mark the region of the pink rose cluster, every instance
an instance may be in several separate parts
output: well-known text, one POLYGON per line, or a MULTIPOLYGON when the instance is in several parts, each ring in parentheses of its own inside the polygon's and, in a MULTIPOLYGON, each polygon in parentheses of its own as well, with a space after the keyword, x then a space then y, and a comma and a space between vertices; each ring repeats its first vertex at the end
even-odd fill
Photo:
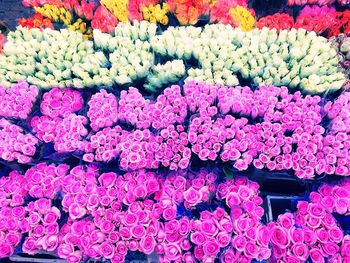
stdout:
POLYGON ((14 207, 19 206, 24 204, 24 198, 27 194, 28 192, 24 186, 25 186, 27 181, 26 180, 22 174, 21 174, 17 171, 11 171, 8 176, 4 176, 0 178, 0 206, 1 208, 11 206, 9 207, 14 207))
POLYGON ((37 98, 39 91, 37 87, 29 84, 23 81, 19 81, 17 84, 13 84, 10 88, 5 88, 4 86, 0 86, 0 117, 26 119, 30 113, 37 98))
POLYGON ((29 163, 36 152, 36 146, 38 143, 38 139, 31 134, 24 131, 20 126, 13 124, 9 121, 3 118, 0 118, 0 158, 4 160, 9 162, 16 161, 20 163, 29 163))
POLYGON ((232 180, 227 180, 223 183, 219 184, 216 194, 219 200, 224 200, 230 209, 234 236, 232 240, 230 249, 222 256, 223 262, 251 262, 252 259, 265 260, 271 257, 271 251, 269 247, 270 237, 269 231, 267 227, 261 223, 261 219, 264 214, 264 210, 261 206, 263 202, 262 198, 258 196, 259 192, 259 185, 255 182, 250 181, 243 177, 239 177, 232 180), (235 261, 230 261, 232 259, 235 261))
POLYGON ((96 131, 102 128, 114 126, 112 125, 117 121, 118 117, 118 103, 116 97, 112 94, 107 92, 107 91, 103 89, 92 96, 88 103, 89 109, 87 115, 90 121, 90 125, 93 130, 96 131))
POLYGON ((346 262, 349 258, 349 251, 344 250, 349 247, 349 237, 345 236, 332 213, 343 214, 348 215, 350 200, 350 182, 347 180, 340 184, 334 186, 325 184, 320 187, 317 192, 310 193, 310 202, 304 201, 298 202, 296 214, 288 213, 279 216, 276 222, 271 222, 268 227, 271 234, 272 252, 273 257, 276 261, 297 262, 304 262, 310 257, 313 262, 325 262, 325 258, 329 262, 346 262))
POLYGON ((72 113, 77 112, 82 109, 84 102, 80 92, 70 89, 53 88, 48 92, 44 93, 40 106, 40 109, 43 115, 53 118, 59 117, 63 118, 72 113))
POLYGON ((88 117, 76 115, 70 107, 65 117, 36 116, 31 121, 31 125, 37 137, 45 142, 53 142, 57 152, 82 152, 83 160, 90 162, 107 162, 117 159, 124 170, 155 169, 161 165, 172 170, 185 169, 191 164, 192 153, 202 160, 230 162, 238 171, 247 170, 252 164, 255 168, 276 171, 289 170, 298 177, 304 179, 311 179, 317 175, 324 174, 350 176, 350 164, 346 154, 350 149, 348 137, 350 130, 350 92, 345 92, 333 102, 326 102, 320 96, 303 96, 299 91, 291 94, 286 87, 263 86, 253 90, 248 87, 229 87, 190 82, 183 85, 183 90, 174 85, 168 88, 154 101, 144 98, 136 88, 122 91, 118 101, 114 95, 103 90, 91 97, 88 117), (331 125, 328 130, 328 121, 331 125))

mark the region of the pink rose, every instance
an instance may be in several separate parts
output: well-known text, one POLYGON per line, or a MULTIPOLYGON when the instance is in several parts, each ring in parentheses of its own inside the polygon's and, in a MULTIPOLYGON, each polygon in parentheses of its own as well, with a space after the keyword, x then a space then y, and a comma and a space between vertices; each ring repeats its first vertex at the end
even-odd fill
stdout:
POLYGON ((289 236, 285 230, 281 227, 277 226, 274 226, 271 230, 271 242, 275 245, 283 249, 285 249, 289 244, 290 243, 289 236))
POLYGON ((5 243, 0 243, 0 258, 3 258, 12 256, 14 252, 14 248, 10 245, 5 243))
POLYGON ((163 214, 163 218, 168 221, 176 218, 177 212, 175 208, 169 207, 165 209, 164 208, 163 214))
POLYGON ((320 203, 322 199, 322 197, 319 193, 315 192, 311 192, 309 197, 311 201, 311 202, 317 204, 315 203, 320 203))
POLYGON ((125 225, 128 226, 132 226, 137 224, 138 220, 137 216, 133 214, 129 213, 125 214, 125 215, 122 220, 125 225))
POLYGON ((208 237, 214 237, 218 232, 218 228, 217 228, 214 220, 206 220, 200 224, 200 229, 202 232, 202 233, 208 237))
POLYGON ((220 219, 219 226, 220 230, 227 232, 232 232, 233 230, 233 226, 232 222, 229 218, 225 218, 221 220, 220 219))
POLYGON ((323 197, 320 203, 328 212, 332 212, 335 204, 335 201, 333 197, 331 196, 326 196, 324 197, 323 197))
POLYGON ((241 216, 243 212, 241 208, 239 207, 234 207, 232 208, 231 209, 231 216, 233 219, 237 219, 241 216))
POLYGON ((278 220, 278 221, 281 225, 283 228, 287 229, 291 229, 295 222, 294 221, 293 214, 289 213, 285 213, 281 215, 279 215, 278 220))
POLYGON ((160 226, 160 224, 158 220, 151 220, 147 228, 147 234, 152 236, 156 236, 158 233, 160 226))
POLYGON ((17 206, 19 207, 14 207, 12 210, 12 215, 19 220, 23 219, 26 213, 25 208, 21 206, 17 206))
POLYGON ((220 232, 216 237, 216 239, 220 247, 223 248, 227 246, 228 246, 231 241, 231 234, 230 234, 226 232, 220 232))
POLYGON ((98 180, 101 186, 106 187, 104 188, 109 188, 113 186, 116 180, 116 174, 112 172, 108 172, 110 173, 105 173, 101 174, 98 180))
POLYGON ((329 235, 326 229, 322 228, 318 229, 316 229, 316 233, 318 240, 322 242, 323 243, 328 241, 329 239, 329 235))
POLYGON ((43 214, 47 213, 50 209, 51 208, 51 204, 50 200, 43 198, 41 199, 40 199, 36 201, 35 201, 34 205, 36 209, 37 209, 39 213, 43 214))
POLYGON ((344 238, 343 243, 341 247, 341 252, 342 256, 346 257, 350 257, 350 235, 346 235, 344 238))
POLYGON ((211 256, 216 256, 220 249, 219 244, 214 240, 208 240, 204 243, 203 247, 204 255, 211 256))
POLYGON ((255 210, 256 206, 254 202, 249 200, 243 200, 243 207, 248 213, 252 213, 255 210))
POLYGON ((116 243, 116 252, 120 254, 121 255, 125 256, 126 255, 128 251, 128 247, 127 247, 125 242, 124 241, 120 241, 116 243))
POLYGON ((336 222, 335 219, 332 214, 329 213, 328 212, 322 220, 322 223, 328 228, 330 228, 336 226, 336 222))
POLYGON ((336 199, 335 205, 335 209, 337 213, 341 214, 345 214, 347 212, 348 208, 348 199, 344 198, 338 198, 340 199, 336 199))
POLYGON ((304 201, 299 201, 297 205, 298 212, 303 215, 306 215, 308 212, 308 202, 304 201))
POLYGON ((241 202, 240 198, 238 194, 234 192, 230 192, 230 194, 229 192, 226 198, 226 202, 227 206, 230 206, 228 207, 232 208, 236 206, 239 206, 241 202))
POLYGON ((257 234, 257 240, 258 244, 259 244, 263 246, 268 246, 268 245, 270 241, 271 235, 270 231, 268 227, 263 225, 261 225, 258 227, 257 234))
POLYGON ((173 184, 177 189, 179 188, 183 188, 181 187, 185 186, 186 182, 186 179, 185 178, 181 176, 177 176, 173 182, 173 184))
POLYGON ((195 188, 191 187, 189 189, 184 192, 184 197, 185 201, 189 203, 191 205, 189 206, 194 206, 199 203, 201 202, 202 198, 203 197, 201 192, 196 190, 195 188))
POLYGON ((242 233, 246 231, 249 227, 249 222, 248 218, 247 218, 243 216, 242 216, 237 219, 233 221, 233 224, 235 231, 239 232, 237 233, 242 233))
POLYGON ((137 251, 138 249, 138 242, 136 240, 132 240, 131 242, 130 240, 128 247, 130 251, 137 251))
POLYGON ((41 216, 38 213, 34 212, 30 212, 29 219, 29 224, 33 226, 33 225, 37 225, 40 221, 41 220, 41 216))
POLYGON ((350 197, 350 193, 349 189, 347 189, 341 186, 335 186, 333 190, 333 194, 335 197, 342 198, 346 198, 350 197))
POLYGON ((194 248, 194 254, 196 259, 200 260, 202 259, 204 255, 204 252, 202 248, 203 247, 197 246, 194 248))
MULTIPOLYGON (((23 242, 22 248, 23 252, 24 252, 31 255, 36 253, 37 249, 36 248, 36 239, 33 237, 26 237, 24 243, 23 242)), ((64 258, 59 254, 58 255, 62 258, 64 258)), ((59 251, 57 252, 58 254, 59 252, 59 251)))
POLYGON ((155 239, 151 236, 147 235, 140 240, 139 244, 140 246, 140 250, 144 253, 148 255, 152 253, 154 251, 156 243, 155 239))
POLYGON ((75 203, 74 203, 69 206, 69 216, 74 220, 81 218, 86 214, 86 209, 82 207, 79 204, 75 203))
POLYGON ((320 250, 316 248, 312 248, 311 250, 310 248, 310 254, 309 252, 311 260, 316 263, 324 263, 324 258, 321 251, 320 250))
POLYGON ((134 192, 135 197, 138 198, 144 199, 147 195, 147 190, 145 186, 144 185, 140 185, 136 187, 133 192, 134 192))
POLYGON ((291 230, 291 240, 295 243, 303 243, 304 241, 304 231, 301 229, 293 227, 291 230))
POLYGON ((243 252, 247 243, 247 239, 243 236, 239 235, 237 235, 233 237, 232 242, 232 246, 236 249, 241 252, 243 252))
POLYGON ((158 181, 154 179, 151 179, 147 181, 146 185, 147 193, 150 194, 154 193, 158 191, 159 191, 160 186, 159 185, 158 181))
POLYGON ((306 229, 304 232, 304 239, 306 244, 310 246, 314 245, 316 243, 317 239, 317 237, 314 231, 306 229))
POLYGON ((323 251, 328 255, 332 256, 332 255, 336 254, 339 250, 339 246, 336 244, 332 242, 326 242, 328 243, 323 243, 322 246, 323 251))
POLYGON ((319 227, 321 223, 321 219, 320 218, 316 218, 310 215, 306 215, 305 217, 306 221, 306 223, 309 227, 314 229, 319 227))
POLYGON ((221 258, 221 262, 224 263, 230 263, 235 262, 235 254, 233 250, 231 249, 226 250, 222 255, 221 258))
POLYGON ((113 258, 113 257, 115 253, 115 248, 111 243, 107 242, 103 242, 100 246, 99 248, 99 252, 104 258, 109 259, 113 258))
POLYGON ((37 237, 40 237, 44 235, 44 233, 45 229, 43 225, 36 225, 35 227, 34 225, 33 231, 33 235, 37 237))
POLYGON ((188 239, 182 239, 181 243, 180 244, 181 249, 185 251, 189 251, 187 250, 191 249, 192 246, 188 239))
POLYGON ((244 255, 249 258, 256 258, 258 255, 259 251, 257 246, 254 242, 250 241, 248 241, 244 249, 244 255))
POLYGON ((304 261, 308 258, 309 254, 308 247, 306 245, 302 244, 296 244, 291 247, 293 248, 291 248, 294 255, 295 256, 300 260, 304 261))
POLYGON ((197 189, 195 190, 200 190, 203 186, 204 188, 205 182, 204 178, 200 177, 201 178, 196 178, 192 180, 192 184, 193 188, 197 189))
POLYGON ((308 213, 309 211, 310 215, 316 218, 321 218, 325 216, 325 208, 318 204, 311 204, 313 203, 309 204, 308 209, 308 213))
POLYGON ((191 234, 190 238, 191 242, 197 245, 201 245, 205 243, 207 239, 207 238, 203 233, 199 232, 195 232, 191 234))
POLYGON ((57 250, 57 255, 61 258, 65 259, 74 252, 74 246, 70 244, 69 244, 64 243, 60 245, 57 250))
POLYGON ((257 236, 257 228, 255 227, 251 227, 249 228, 248 228, 246 232, 246 236, 248 239, 255 240, 257 236))
POLYGON ((58 218, 57 213, 51 211, 46 214, 45 215, 43 219, 43 222, 45 226, 50 225, 51 225, 57 222, 58 218))
POLYGON ((5 239, 5 241, 9 244, 13 246, 17 246, 20 241, 20 240, 22 236, 20 233, 12 231, 10 231, 6 234, 5 239))
POLYGON ((47 236, 45 240, 46 246, 46 250, 49 251, 53 251, 57 248, 58 242, 58 236, 56 235, 50 235, 52 236, 47 236))
POLYGON ((173 244, 169 244, 165 245, 164 251, 165 257, 169 260, 173 261, 178 260, 181 256, 181 249, 179 245, 175 243, 171 243, 173 244))
POLYGON ((191 252, 188 252, 184 254, 182 258, 182 262, 191 263, 196 263, 196 261, 191 252))
POLYGON ((238 194, 241 199, 247 200, 252 196, 252 192, 247 186, 241 185, 240 185, 238 190, 238 194))
POLYGON ((179 227, 178 232, 179 230, 180 235, 184 236, 188 235, 188 234, 190 231, 190 222, 188 218, 186 217, 182 217, 179 221, 179 227))
POLYGON ((220 207, 216 209, 213 214, 215 219, 217 220, 221 220, 223 217, 224 219, 224 216, 228 214, 226 212, 222 207, 221 209, 220 207))
POLYGON ((131 228, 131 234, 135 237, 139 239, 141 239, 144 235, 145 237, 146 232, 144 227, 141 225, 136 225, 131 228))
POLYGON ((200 219, 201 221, 210 220, 212 217, 213 216, 211 212, 207 211, 202 211, 200 214, 200 219))

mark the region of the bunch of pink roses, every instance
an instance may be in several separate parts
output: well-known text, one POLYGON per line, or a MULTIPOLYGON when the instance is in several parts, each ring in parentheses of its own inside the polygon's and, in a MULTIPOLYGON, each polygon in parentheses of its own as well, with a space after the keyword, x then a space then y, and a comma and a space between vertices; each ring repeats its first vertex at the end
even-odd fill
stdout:
POLYGON ((114 126, 112 125, 117 121, 118 117, 118 104, 116 98, 113 94, 107 92, 107 91, 103 89, 97 93, 92 96, 88 103, 89 107, 89 112, 88 110, 87 115, 90 121, 90 125, 92 129, 96 131, 102 128, 114 126))
POLYGON ((30 163, 32 156, 34 156, 36 151, 36 146, 38 143, 38 139, 31 134, 27 133, 20 127, 14 124, 3 118, 0 118, 0 146, 1 144, 0 153, 0 158, 6 161, 11 162, 16 160, 20 163, 30 163))
POLYGON ((28 191, 26 189, 27 179, 17 171, 11 171, 8 176, 4 176, 0 178, 0 206, 1 208, 6 207, 8 206, 13 207, 19 206, 24 204, 24 198, 27 194, 28 191))
POLYGON ((38 88, 23 81, 20 81, 16 84, 14 84, 8 89, 3 86, 0 86, 0 117, 8 117, 24 119, 28 117, 29 113, 30 113, 39 93, 38 88))

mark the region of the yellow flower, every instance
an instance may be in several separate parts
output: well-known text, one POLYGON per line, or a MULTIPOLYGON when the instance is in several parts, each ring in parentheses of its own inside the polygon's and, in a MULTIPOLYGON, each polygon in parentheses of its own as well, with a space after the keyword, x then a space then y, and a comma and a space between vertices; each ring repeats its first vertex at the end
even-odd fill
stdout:
POLYGON ((160 23, 164 25, 168 24, 168 20, 167 13, 169 12, 169 8, 168 4, 165 3, 164 2, 162 7, 159 3, 155 6, 154 7, 151 3, 148 7, 144 7, 142 10, 142 12, 143 18, 151 23, 160 23))
POLYGON ((128 3, 128 0, 101 0, 101 4, 103 4, 109 11, 113 13, 113 14, 119 21, 124 22, 128 21, 128 11, 127 7, 128 3))
POLYGON ((244 7, 240 6, 238 6, 230 9, 229 13, 233 20, 236 24, 238 26, 244 31, 249 31, 253 29, 256 21, 254 16, 249 11, 249 10, 244 7))

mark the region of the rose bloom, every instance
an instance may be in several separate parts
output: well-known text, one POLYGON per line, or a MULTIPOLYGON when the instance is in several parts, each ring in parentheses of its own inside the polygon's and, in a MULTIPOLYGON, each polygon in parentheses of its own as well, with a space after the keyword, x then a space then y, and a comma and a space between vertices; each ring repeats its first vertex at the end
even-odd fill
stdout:
POLYGON ((319 249, 315 248, 311 248, 313 249, 310 249, 310 253, 309 253, 312 260, 312 262, 319 263, 324 263, 325 261, 322 253, 319 249))
POLYGON ((257 246, 254 242, 250 241, 245 245, 244 251, 244 255, 250 258, 256 258, 258 255, 259 251, 257 246))
POLYGON ((271 230, 271 242, 277 246, 283 249, 287 247, 288 246, 290 242, 289 237, 289 235, 283 228, 278 226, 274 226, 271 230))
POLYGON ((200 224, 200 228, 203 234, 204 234, 208 237, 214 237, 218 232, 218 230, 214 221, 215 220, 206 220, 200 224))
POLYGON ((302 244, 297 244, 293 245, 291 249, 292 249, 293 255, 299 259, 299 260, 306 261, 309 255, 308 247, 306 245, 302 244))
POLYGON ((154 239, 154 237, 148 235, 142 238, 141 239, 139 245, 140 246, 140 250, 144 253, 148 255, 152 253, 153 252, 155 248, 156 242, 154 239))
POLYGON ((184 192, 184 197, 185 201, 187 201, 191 206, 195 206, 197 204, 201 202, 202 198, 203 197, 201 192, 192 187, 189 188, 189 189, 184 192))
POLYGON ((179 245, 175 243, 173 243, 165 245, 164 252, 165 255, 169 260, 174 261, 178 260, 182 255, 182 253, 181 249, 179 245))
POLYGON ((215 241, 217 240, 208 240, 204 243, 203 248, 204 254, 208 256, 216 256, 220 249, 219 244, 215 241))

